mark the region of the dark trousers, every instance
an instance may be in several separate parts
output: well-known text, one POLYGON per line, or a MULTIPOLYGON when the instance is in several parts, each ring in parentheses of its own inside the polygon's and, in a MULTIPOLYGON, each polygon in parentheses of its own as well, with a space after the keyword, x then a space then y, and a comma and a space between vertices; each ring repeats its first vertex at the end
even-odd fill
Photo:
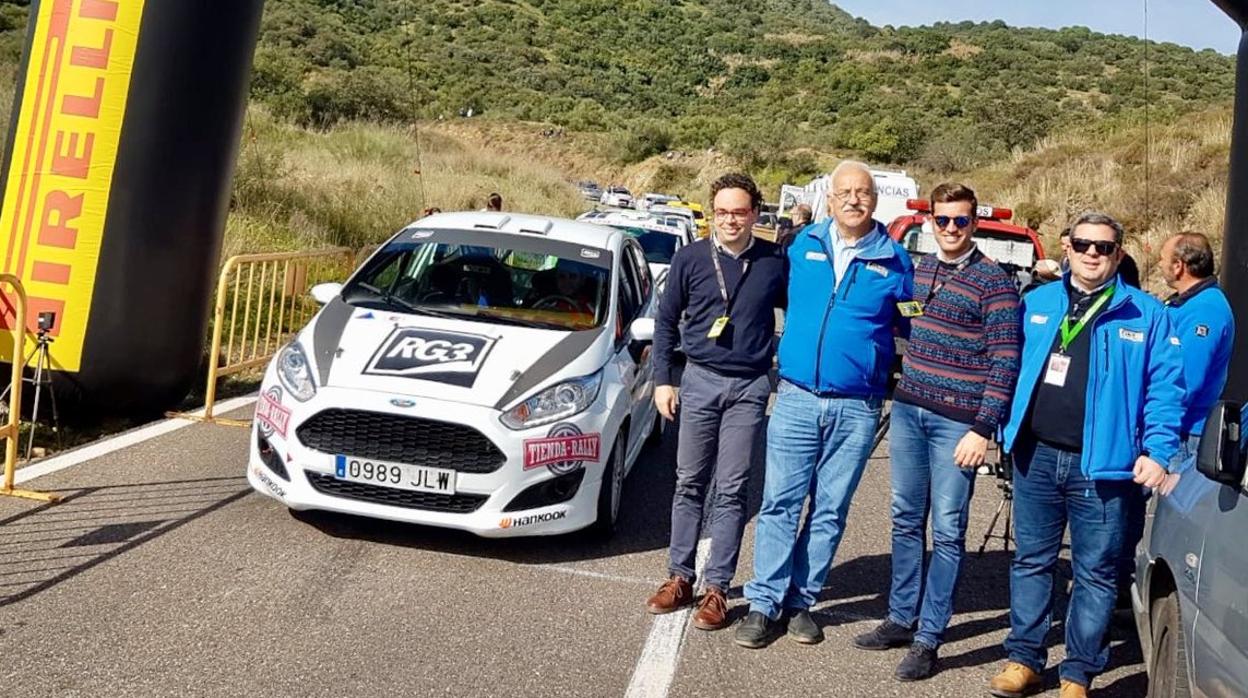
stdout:
POLYGON ((675 493, 671 520, 670 573, 694 581, 697 544, 701 536, 704 510, 708 503, 711 509, 709 518, 710 552, 704 575, 706 584, 727 591, 735 574, 746 515, 747 485, 755 453, 763 433, 766 408, 771 389, 769 378, 765 374, 752 378, 726 377, 691 362, 684 371, 679 392, 679 428, 675 493), (708 491, 713 483, 714 496, 708 500, 708 491))

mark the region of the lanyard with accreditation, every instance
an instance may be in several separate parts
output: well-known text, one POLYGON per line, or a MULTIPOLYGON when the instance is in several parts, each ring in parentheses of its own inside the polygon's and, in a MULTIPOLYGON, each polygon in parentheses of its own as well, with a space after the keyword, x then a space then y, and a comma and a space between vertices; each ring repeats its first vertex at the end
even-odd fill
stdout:
MULTIPOLYGON (((713 339, 719 338, 728 324, 732 300, 729 293, 722 268, 722 264, 719 258, 720 251, 716 241, 712 240, 710 247, 716 278, 724 305, 724 314, 716 319, 708 332, 707 337, 713 339)), ((739 288, 749 270, 749 261, 742 259, 742 274, 738 284, 739 288)))
POLYGON ((977 262, 980 255, 978 249, 974 249, 960 262, 952 267, 948 274, 942 279, 941 270, 949 265, 938 260, 936 267, 933 271, 932 278, 925 300, 921 302, 915 300, 900 302, 896 305, 903 317, 912 318, 922 316, 926 308, 934 296, 940 292, 948 282, 953 279, 972 263, 977 262))
POLYGON ((1044 380, 1046 384, 1058 387, 1064 387, 1069 370, 1071 358, 1067 352, 1070 346, 1086 326, 1089 321, 1112 296, 1117 286, 1111 285, 1100 293, 1099 297, 1091 304, 1075 324, 1071 327, 1071 319, 1069 315, 1063 317, 1062 323, 1059 327, 1060 333, 1059 350, 1050 354, 1044 380))

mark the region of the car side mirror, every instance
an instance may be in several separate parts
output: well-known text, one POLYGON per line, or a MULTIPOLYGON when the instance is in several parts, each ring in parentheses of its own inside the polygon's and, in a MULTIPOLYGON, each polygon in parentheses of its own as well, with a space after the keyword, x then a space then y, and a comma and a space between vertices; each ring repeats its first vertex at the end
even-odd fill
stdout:
POLYGON ((335 298, 339 296, 343 287, 342 283, 323 283, 315 286, 310 290, 310 294, 315 301, 321 305, 325 305, 331 302, 335 298))
POLYGON ((654 338, 655 322, 653 318, 644 318, 636 318, 630 325, 630 330, 633 341, 647 343, 652 342, 654 338))
POLYGON ((1201 436, 1197 457, 1197 470, 1210 479, 1219 483, 1238 487, 1243 481, 1245 470, 1245 457, 1240 443, 1241 433, 1241 406, 1238 402, 1220 401, 1211 409, 1201 436))

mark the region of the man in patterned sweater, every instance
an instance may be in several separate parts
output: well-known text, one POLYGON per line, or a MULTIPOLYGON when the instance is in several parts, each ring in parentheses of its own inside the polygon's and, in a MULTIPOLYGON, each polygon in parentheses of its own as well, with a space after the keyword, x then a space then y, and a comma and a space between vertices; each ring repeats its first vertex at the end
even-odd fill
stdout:
POLYGON ((902 312, 912 318, 912 331, 900 382, 895 390, 890 432, 892 495, 892 579, 888 618, 872 631, 855 637, 854 644, 861 649, 880 650, 909 645, 910 650, 897 668, 896 677, 904 681, 923 680, 934 674, 938 647, 953 611, 952 605, 964 550, 968 514, 977 467, 983 463, 987 446, 1005 417, 1017 375, 1019 350, 1019 298, 1010 275, 975 247, 977 199, 967 186, 946 183, 931 192, 932 222, 939 252, 921 258, 915 272, 915 299, 902 312), (930 510, 933 548, 924 581, 925 531, 930 510))

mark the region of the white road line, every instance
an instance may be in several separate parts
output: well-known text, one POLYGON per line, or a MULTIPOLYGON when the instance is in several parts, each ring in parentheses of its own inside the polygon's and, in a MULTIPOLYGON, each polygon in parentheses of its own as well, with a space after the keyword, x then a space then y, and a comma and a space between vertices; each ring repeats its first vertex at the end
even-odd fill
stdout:
MULTIPOLYGON (((626 698, 665 698, 673 681, 679 660, 679 656, 692 611, 691 607, 679 611, 659 616, 654 619, 651 631, 646 641, 625 694, 626 698)), ((710 538, 703 538, 698 544, 695 569, 697 577, 701 579, 709 552, 710 538)))
MULTIPOLYGON (((190 420, 175 418, 169 418, 119 435, 78 448, 16 471, 15 478, 16 484, 24 483, 39 477, 63 470, 93 459, 101 457, 165 434, 173 432, 196 423, 190 420)), ((222 414, 251 405, 257 400, 254 395, 235 398, 218 403, 213 411, 222 414)), ((191 414, 203 415, 203 408, 191 414)))
POLYGON ((583 570, 572 567, 559 565, 542 565, 541 568, 565 574, 580 576, 616 582, 632 584, 644 586, 651 586, 653 580, 636 577, 621 576, 587 570, 583 570))

